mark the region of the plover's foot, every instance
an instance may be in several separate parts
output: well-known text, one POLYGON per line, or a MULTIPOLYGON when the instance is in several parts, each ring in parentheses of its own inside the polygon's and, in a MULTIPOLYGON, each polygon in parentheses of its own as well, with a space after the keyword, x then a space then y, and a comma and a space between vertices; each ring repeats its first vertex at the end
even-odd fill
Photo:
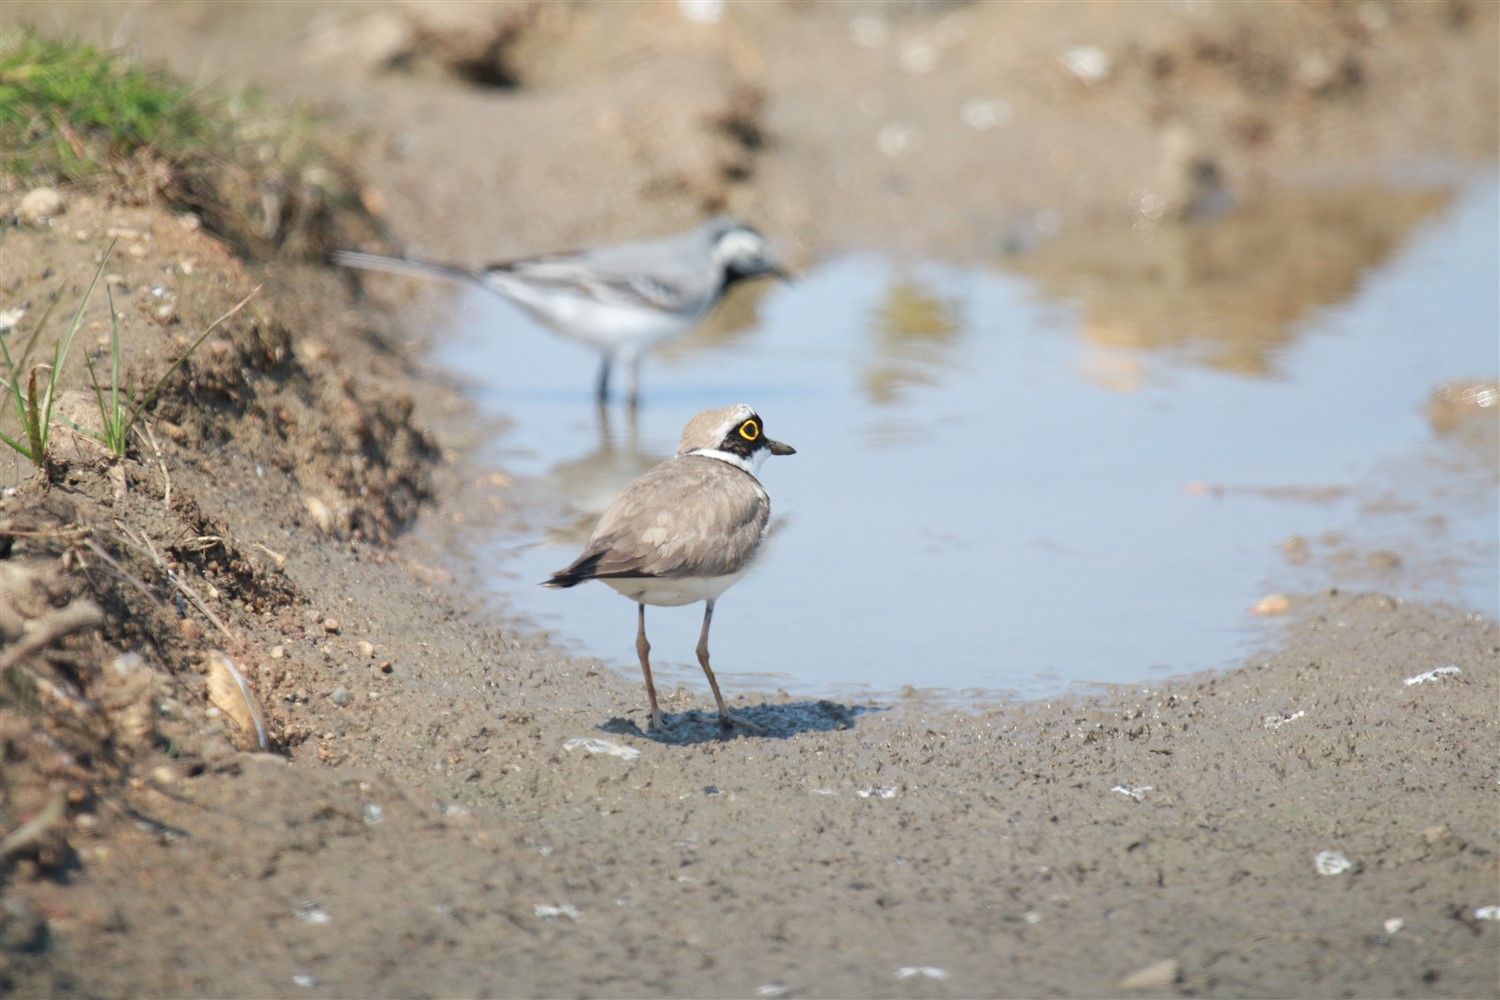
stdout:
POLYGON ((754 735, 763 735, 767 732, 763 727, 730 713, 724 713, 719 716, 719 725, 726 732, 734 728, 740 728, 754 735))

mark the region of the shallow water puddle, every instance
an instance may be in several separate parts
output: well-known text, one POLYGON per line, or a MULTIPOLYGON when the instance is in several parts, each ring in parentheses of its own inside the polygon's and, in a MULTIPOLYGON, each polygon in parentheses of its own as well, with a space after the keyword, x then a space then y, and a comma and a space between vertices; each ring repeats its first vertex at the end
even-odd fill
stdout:
MULTIPOLYGON (((729 692, 782 687, 797 696, 855 696, 915 688, 1046 696, 1076 682, 1135 682, 1235 663, 1269 634, 1247 610, 1267 593, 1355 585, 1497 613, 1495 423, 1445 434, 1424 409, 1440 383, 1497 376, 1497 184, 1490 177, 1453 191, 1402 187, 1290 197, 1206 228, 1083 239, 969 270, 855 255, 817 266, 794 283, 734 297, 712 326, 646 360, 638 419, 616 406, 601 416, 591 402, 594 356, 543 332, 484 292, 466 293, 455 334, 437 351, 440 364, 484 378, 479 400, 515 422, 491 458, 514 475, 543 478, 563 506, 550 530, 526 537, 474 537, 496 593, 576 648, 633 674, 635 607, 601 584, 555 593, 535 584, 571 559, 617 488, 671 452, 685 419, 701 409, 744 400, 759 408, 770 434, 799 449, 762 469, 776 515, 759 567, 721 599, 714 622, 715 665, 729 692)), ((705 687, 692 658, 702 609, 649 609, 649 634, 668 679, 705 687)))

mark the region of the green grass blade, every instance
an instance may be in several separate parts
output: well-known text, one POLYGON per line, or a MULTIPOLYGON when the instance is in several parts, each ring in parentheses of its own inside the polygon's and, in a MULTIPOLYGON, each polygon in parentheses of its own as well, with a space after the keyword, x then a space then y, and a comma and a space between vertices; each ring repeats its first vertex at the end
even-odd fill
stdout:
MULTIPOLYGON (((64 335, 59 340, 54 352, 54 361, 47 389, 45 405, 41 413, 41 439, 44 446, 52 416, 52 410, 55 403, 57 381, 60 377, 62 366, 70 350, 77 331, 81 325, 84 313, 104 270, 118 236, 108 246, 83 297, 64 335)), ((114 309, 111 304, 111 316, 114 309)))
POLYGON ((28 385, 23 424, 29 440, 30 448, 28 455, 36 466, 41 467, 45 460, 47 437, 47 429, 41 418, 37 401, 36 369, 44 366, 39 365, 31 368, 28 373, 28 385))

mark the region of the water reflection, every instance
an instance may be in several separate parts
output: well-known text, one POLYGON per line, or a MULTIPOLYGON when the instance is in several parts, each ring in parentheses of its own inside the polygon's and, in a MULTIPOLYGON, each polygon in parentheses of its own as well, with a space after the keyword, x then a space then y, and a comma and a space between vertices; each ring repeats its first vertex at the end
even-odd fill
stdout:
POLYGON ((873 339, 873 351, 866 364, 863 379, 868 400, 878 406, 891 405, 903 399, 903 390, 914 386, 940 384, 944 372, 957 363, 959 341, 964 325, 960 301, 937 293, 916 274, 904 272, 895 275, 869 318, 873 339))
POLYGON ((1334 190, 1276 192, 1232 214, 1211 221, 1063 234, 1030 253, 1008 259, 1012 271, 1036 279, 1047 294, 1080 302, 1084 313, 1078 332, 1099 355, 1085 362, 1106 374, 1102 381, 1114 388, 1138 389, 1143 372, 1123 365, 1130 377, 1112 379, 1107 375, 1120 369, 1119 351, 1156 350, 1171 358, 1248 374, 1267 374, 1319 309, 1348 300, 1365 274, 1386 262, 1416 226, 1445 209, 1451 202, 1450 189, 1407 189, 1384 186, 1334 190))
POLYGON ((596 448, 558 463, 548 468, 547 477, 567 504, 568 516, 549 528, 547 534, 549 541, 561 545, 580 546, 587 542, 597 521, 622 488, 635 478, 670 456, 670 452, 644 449, 641 444, 638 406, 619 407, 618 420, 611 406, 597 403, 595 410, 598 435, 596 448))

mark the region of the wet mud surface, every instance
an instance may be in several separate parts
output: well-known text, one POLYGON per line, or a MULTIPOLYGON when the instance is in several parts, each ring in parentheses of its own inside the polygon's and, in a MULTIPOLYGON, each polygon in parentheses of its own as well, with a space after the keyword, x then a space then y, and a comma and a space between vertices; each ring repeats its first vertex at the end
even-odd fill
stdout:
MULTIPOLYGON (((730 706, 770 732, 721 740, 700 692, 662 690, 673 738, 647 738, 640 680, 568 655, 474 588, 460 548, 475 524, 501 531, 547 515, 548 499, 471 459, 478 443, 500 434, 420 352, 437 293, 395 284, 366 287, 312 263, 236 261, 214 238, 157 207, 124 208, 73 193, 49 227, 12 226, 0 242, 6 296, 40 301, 59 283, 86 285, 107 232, 125 230, 116 258, 128 364, 158 367, 181 340, 153 288, 164 283, 186 330, 266 286, 164 398, 152 421, 155 444, 117 473, 83 453, 44 491, 18 459, 0 505, 1 664, 24 666, 32 694, 0 703, 5 758, 0 989, 13 995, 332 996, 1488 996, 1500 979, 1495 765, 1500 646, 1493 610, 1412 603, 1376 592, 1293 595, 1278 641, 1231 672, 959 712, 912 696, 878 703, 819 702, 732 688, 730 706), (101 621, 23 655, 25 623, 97 604, 101 621), (237 664, 262 710, 266 750, 223 691, 215 649, 237 664)), ((1071 22, 1061 7, 911 7, 868 23, 829 3, 737 9, 712 32, 667 5, 448 5, 457 37, 403 5, 155 5, 15 5, 0 16, 121 34, 186 77, 259 83, 361 130, 371 203, 404 244, 464 261, 673 229, 711 209, 742 212, 810 257, 849 245, 961 255, 1134 212, 1120 163, 1202 178, 1166 125, 1183 119, 1238 200, 1292 178, 1432 159, 1488 163, 1496 146, 1495 12, 1489 5, 1335 8, 1288 4, 1256 22, 1127 4, 1071 22), (1000 164, 959 110, 996 95, 1014 156, 1000 164), (1086 42, 1115 55, 1105 86, 1079 79, 1059 57, 1086 42), (891 74, 933 58, 953 72, 891 74)))

